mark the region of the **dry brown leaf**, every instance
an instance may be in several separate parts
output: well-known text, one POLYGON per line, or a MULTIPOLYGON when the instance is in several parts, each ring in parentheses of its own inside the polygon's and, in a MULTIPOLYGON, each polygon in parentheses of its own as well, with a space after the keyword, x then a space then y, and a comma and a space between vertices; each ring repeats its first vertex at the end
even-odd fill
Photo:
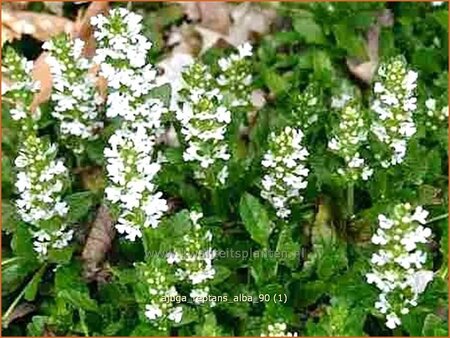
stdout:
POLYGON ((64 2, 62 1, 46 1, 42 3, 46 4, 45 5, 45 9, 46 8, 51 12, 59 16, 63 16, 63 6, 64 2))
POLYGON ((39 92, 36 93, 30 108, 32 112, 41 104, 45 102, 50 98, 52 87, 52 79, 49 67, 45 60, 47 53, 42 53, 35 61, 33 69, 32 76, 34 80, 40 83, 40 87, 39 92))
POLYGON ((276 12, 272 9, 262 9, 259 5, 251 3, 245 2, 231 8, 230 14, 232 22, 229 28, 228 34, 224 34, 202 26, 197 24, 196 29, 201 35, 203 42, 201 53, 203 53, 214 46, 221 45, 231 45, 236 47, 243 43, 248 41, 253 37, 263 35, 269 32, 271 24, 273 23, 276 17, 276 12))
POLYGON ((229 4, 225 2, 204 2, 202 1, 197 3, 200 13, 201 18, 200 23, 201 26, 226 35, 228 34, 231 22, 230 19, 229 4))
POLYGON ((2 8, 12 10, 22 10, 26 8, 28 6, 29 2, 30 1, 2 1, 2 8))
POLYGON ((234 24, 231 27, 227 41, 234 46, 237 46, 249 40, 252 34, 263 35, 268 33, 271 25, 276 18, 276 11, 268 8, 261 8, 261 6, 248 2, 244 2, 232 8, 231 15, 234 24))
POLYGON ((347 58, 347 65, 350 71, 358 78, 368 84, 372 81, 379 63, 379 42, 380 32, 382 27, 391 27, 393 24, 393 14, 389 9, 385 9, 377 16, 377 20, 367 32, 367 53, 369 57, 369 61, 362 62, 354 58, 347 58))
POLYGON ((15 32, 6 26, 2 26, 1 43, 2 48, 5 42, 11 42, 16 39, 20 39, 21 37, 21 35, 15 32))
POLYGON ((60 33, 71 33, 75 24, 70 20, 66 18, 43 13, 38 13, 27 11, 13 11, 2 8, 2 26, 7 27, 18 35, 28 34, 39 40, 44 41, 60 33))
POLYGON ((85 56, 90 57, 94 55, 95 49, 95 41, 93 37, 93 33, 92 28, 90 22, 91 18, 99 14, 107 14, 109 7, 109 1, 93 1, 84 13, 78 17, 75 23, 74 31, 73 36, 81 39, 86 42, 86 44, 84 52, 85 56))
POLYGON ((199 2, 179 2, 187 18, 203 27, 218 33, 227 35, 231 24, 230 15, 230 7, 228 3, 224 2, 214 2, 203 1, 199 2))
POLYGON ((97 210, 97 215, 93 223, 84 247, 82 254, 82 258, 84 262, 84 277, 90 280, 95 278, 97 274, 101 269, 101 265, 105 258, 106 254, 110 249, 112 241, 115 236, 115 231, 113 219, 107 207, 103 205, 97 210))
POLYGON ((37 309, 36 308, 33 304, 25 302, 20 304, 16 307, 15 307, 13 311, 7 319, 7 323, 3 323, 3 325, 8 325, 12 322, 25 316, 35 311, 37 309))
POLYGON ((200 10, 198 6, 198 3, 193 1, 181 1, 177 3, 183 8, 183 11, 188 19, 192 21, 199 21, 201 17, 200 10))

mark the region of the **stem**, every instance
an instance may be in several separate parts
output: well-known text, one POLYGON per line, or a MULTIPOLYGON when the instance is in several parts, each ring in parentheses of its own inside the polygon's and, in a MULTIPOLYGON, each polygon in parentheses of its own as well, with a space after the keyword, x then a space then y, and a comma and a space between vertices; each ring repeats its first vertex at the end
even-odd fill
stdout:
POLYGON ((20 257, 13 257, 9 258, 5 260, 4 259, 1 263, 1 266, 3 266, 13 262, 17 260, 19 260, 22 258, 20 257))
POLYGON ((85 336, 88 337, 89 337, 89 333, 88 328, 85 321, 85 311, 81 309, 79 309, 78 312, 79 312, 80 322, 81 327, 85 336))
POLYGON ((354 186, 352 181, 348 186, 347 189, 347 207, 350 217, 353 216, 354 212, 354 186))
POLYGON ((433 218, 426 222, 426 224, 428 224, 441 220, 448 218, 448 214, 443 214, 433 218))
MULTIPOLYGON (((2 327, 7 328, 9 324, 9 318, 11 314, 14 310, 17 305, 24 295, 29 285, 32 283, 34 278, 31 278, 30 280, 17 297, 16 297, 2 317, 2 327)), ((36 275, 43 272, 41 271, 46 268, 46 264, 43 264, 40 268, 36 273, 35 275, 36 275)))

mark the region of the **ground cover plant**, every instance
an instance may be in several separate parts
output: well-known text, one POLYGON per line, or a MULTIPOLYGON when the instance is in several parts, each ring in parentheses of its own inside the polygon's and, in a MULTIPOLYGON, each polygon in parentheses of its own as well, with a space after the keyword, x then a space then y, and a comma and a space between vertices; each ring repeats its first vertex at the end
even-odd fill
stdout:
POLYGON ((439 2, 267 3, 7 2, 2 4, 2 334, 19 336, 448 336, 448 4, 439 2))

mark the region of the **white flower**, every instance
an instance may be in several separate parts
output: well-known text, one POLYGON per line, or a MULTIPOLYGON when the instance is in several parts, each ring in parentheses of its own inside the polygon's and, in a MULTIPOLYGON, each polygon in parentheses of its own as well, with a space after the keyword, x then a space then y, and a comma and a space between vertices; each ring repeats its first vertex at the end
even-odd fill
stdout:
POLYGON ((215 255, 210 246, 210 242, 212 241, 212 234, 208 231, 205 232, 199 222, 203 215, 201 212, 191 211, 189 215, 192 222, 192 230, 183 237, 183 241, 177 250, 169 255, 172 257, 177 257, 176 261, 172 259, 179 268, 179 276, 181 280, 187 280, 198 289, 200 284, 202 284, 214 278, 215 274, 215 270, 212 265, 212 261, 215 255))
POLYGON ((303 132, 299 129, 287 127, 279 133, 271 133, 269 145, 269 149, 264 156, 261 163, 265 169, 266 174, 263 176, 261 196, 272 204, 276 210, 278 218, 287 218, 290 214, 290 204, 303 201, 299 191, 306 188, 307 184, 306 178, 309 172, 304 163, 308 155, 307 150, 302 146, 303 132))
POLYGON ((100 73, 108 82, 108 94, 106 116, 113 118, 118 117, 123 118, 122 125, 109 138, 109 147, 105 148, 104 153, 107 162, 106 167, 108 177, 110 181, 105 191, 106 198, 119 207, 120 213, 116 229, 132 242, 142 237, 142 229, 147 227, 156 228, 160 220, 168 208, 166 200, 162 196, 154 182, 155 177, 161 168, 154 150, 156 140, 163 132, 161 120, 162 116, 167 110, 160 100, 146 97, 148 93, 157 86, 156 79, 156 71, 151 64, 146 64, 146 55, 152 44, 141 33, 142 17, 123 8, 112 9, 106 19, 102 14, 90 21, 96 29, 95 35, 97 42, 97 47, 94 61, 100 63, 100 73))
POLYGON ((16 201, 17 211, 22 220, 30 224, 30 231, 34 236, 33 247, 43 260, 51 247, 60 249, 68 245, 74 231, 66 229, 63 219, 66 215, 69 209, 67 203, 62 200, 62 196, 64 183, 67 178, 68 172, 62 161, 54 159, 57 151, 56 146, 43 141, 37 137, 34 133, 30 133, 23 141, 19 150, 19 154, 15 162, 18 164, 17 180, 15 184, 16 188, 20 193, 20 197, 16 201), (42 229, 43 225, 48 224, 49 220, 54 226, 59 226, 59 230, 52 232, 42 229))
POLYGON ((395 206, 391 218, 381 214, 378 218, 380 227, 372 238, 372 242, 380 246, 379 250, 371 256, 372 271, 366 274, 367 282, 376 286, 380 291, 378 300, 375 304, 375 308, 379 310, 382 314, 386 314, 386 326, 392 329, 401 324, 399 316, 408 313, 411 306, 416 306, 419 295, 424 292, 427 285, 433 278, 433 272, 422 269, 427 260, 427 254, 418 246, 426 243, 431 234, 430 229, 418 224, 426 218, 427 213, 422 207, 418 206, 412 215, 412 209, 410 204, 406 203, 395 206))
POLYGON ((237 47, 238 49, 239 55, 241 58, 248 57, 252 56, 252 47, 249 43, 245 43, 237 47))
MULTIPOLYGON (((390 62, 380 65, 378 72, 379 79, 374 86, 374 98, 372 104, 372 110, 376 113, 377 118, 372 125, 371 130, 379 141, 387 145, 387 149, 385 153, 377 155, 384 158, 381 162, 382 167, 386 167, 402 163, 406 154, 407 142, 416 132, 416 128, 413 118, 413 114, 417 108, 417 99, 414 92, 417 86, 418 73, 407 69, 405 60, 401 58, 393 58, 390 62)), ((426 104, 432 105, 431 101, 426 104)))
POLYGON ((415 210, 413 215, 412 216, 412 220, 416 221, 422 224, 426 224, 426 218, 428 217, 429 213, 429 212, 425 210, 420 206, 418 206, 415 210))
POLYGON ((54 90, 51 97, 55 104, 52 116, 56 118, 60 121, 60 130, 63 138, 67 140, 66 144, 78 154, 83 150, 84 146, 81 142, 83 140, 92 140, 97 138, 97 130, 102 128, 103 124, 99 119, 97 103, 100 96, 97 92, 96 87, 97 79, 88 71, 92 66, 88 60, 81 55, 85 43, 79 39, 72 40, 69 36, 59 36, 44 44, 43 47, 48 53, 46 60, 51 72, 54 90))
POLYGON ((387 218, 386 216, 381 214, 381 215, 378 216, 379 224, 380 228, 385 229, 390 229, 394 224, 394 222, 392 220, 387 218))
POLYGON ((183 159, 188 162, 192 162, 195 173, 195 177, 201 180, 204 185, 211 186, 220 186, 226 184, 226 180, 228 176, 227 162, 230 157, 227 141, 225 139, 228 127, 231 121, 231 111, 224 105, 223 96, 217 88, 213 88, 208 81, 200 82, 200 80, 211 78, 209 71, 204 65, 194 64, 184 72, 184 77, 183 88, 187 92, 180 97, 181 101, 176 116, 182 126, 181 134, 186 142, 187 146, 183 154, 183 159))
POLYGON ((168 315, 168 318, 176 323, 178 323, 181 321, 183 314, 183 308, 180 306, 179 306, 172 309, 171 310, 168 315))
POLYGON ((424 293, 425 289, 429 282, 431 282, 434 276, 433 272, 431 271, 424 270, 420 270, 411 275, 408 280, 408 284, 411 286, 414 293, 419 294, 424 293))
POLYGON ((260 336, 265 337, 263 336, 274 337, 297 337, 299 333, 295 332, 286 332, 287 328, 287 327, 286 323, 280 322, 274 322, 276 323, 267 325, 267 332, 262 332, 260 336))
POLYGON ((391 329, 395 329, 397 326, 401 324, 400 318, 394 313, 391 313, 386 316, 386 326, 391 329))
POLYGON ((343 108, 346 103, 352 98, 350 95, 346 94, 343 94, 337 97, 332 97, 331 107, 334 108, 343 108))
POLYGON ((425 101, 425 103, 426 107, 430 110, 435 110, 436 108, 436 100, 432 98, 430 98, 425 101))
POLYGON ((345 163, 344 167, 338 169, 338 173, 348 180, 353 181, 358 180, 360 177, 366 180, 370 177, 373 171, 366 165, 365 161, 361 156, 359 151, 364 145, 367 139, 367 122, 364 117, 361 109, 349 95, 345 94, 341 96, 340 103, 333 105, 340 108, 339 114, 340 120, 339 124, 334 128, 332 137, 328 144, 328 148, 341 157, 345 163))
POLYGON ((148 304, 145 306, 146 312, 145 310, 145 315, 148 319, 153 320, 154 320, 162 316, 162 312, 160 308, 154 305, 148 304))

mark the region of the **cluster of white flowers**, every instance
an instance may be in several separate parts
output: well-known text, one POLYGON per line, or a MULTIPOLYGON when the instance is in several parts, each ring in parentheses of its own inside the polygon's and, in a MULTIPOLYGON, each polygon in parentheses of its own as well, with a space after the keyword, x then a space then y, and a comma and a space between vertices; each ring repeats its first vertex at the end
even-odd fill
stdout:
POLYGON ((162 133, 161 118, 166 111, 162 101, 148 97, 149 91, 155 87, 156 70, 150 64, 146 64, 146 56, 152 44, 141 33, 141 17, 123 8, 110 10, 109 18, 102 15, 91 18, 92 25, 96 27, 95 36, 98 46, 94 59, 100 66, 100 74, 107 80, 108 92, 106 116, 112 118, 121 117, 121 127, 109 138, 109 145, 104 152, 107 162, 107 174, 111 182, 105 191, 107 199, 119 207, 120 215, 116 227, 119 232, 126 234, 126 238, 132 241, 142 236, 141 229, 147 227, 156 228, 162 215, 168 208, 166 200, 162 198, 162 193, 157 191, 154 179, 160 168, 155 149, 156 138, 162 133))
POLYGON ((228 176, 228 169, 227 162, 230 158, 226 135, 228 126, 231 121, 231 113, 225 105, 223 100, 223 96, 218 88, 211 84, 212 80, 212 76, 206 66, 196 63, 189 68, 183 75, 184 81, 184 90, 181 108, 177 111, 176 116, 181 125, 181 132, 187 145, 183 155, 185 161, 197 163, 198 168, 194 171, 196 178, 200 180, 206 185, 211 187, 218 186, 225 184, 228 176))
POLYGON ((33 229, 29 229, 34 236, 34 249, 42 256, 46 255, 50 247, 60 249, 67 246, 73 235, 73 230, 67 230, 67 226, 63 220, 69 209, 67 203, 62 200, 63 189, 68 177, 68 171, 61 160, 55 160, 57 150, 56 146, 44 141, 30 133, 23 143, 15 160, 15 165, 18 169, 17 180, 15 184, 20 196, 16 203, 20 217, 26 222, 32 225, 33 229))
POLYGON ((337 170, 338 173, 348 180, 356 181, 361 177, 366 181, 373 173, 373 169, 369 168, 360 154, 360 150, 363 144, 367 139, 367 123, 363 116, 363 112, 357 103, 348 96, 346 96, 333 101, 332 107, 339 108, 339 123, 335 129, 332 137, 328 144, 328 148, 335 152, 344 159, 346 166, 337 170))
POLYGON ((103 128, 103 123, 98 121, 99 117, 97 105, 102 103, 102 99, 96 90, 96 79, 95 75, 88 72, 92 66, 90 62, 82 56, 82 51, 84 47, 84 42, 79 39, 73 40, 67 36, 60 36, 44 43, 43 49, 49 52, 46 61, 50 68, 53 83, 53 91, 51 98, 56 103, 51 115, 60 121, 60 131, 68 146, 73 149, 76 153, 81 153, 85 147, 81 140, 94 140, 97 136, 97 130, 103 128))
POLYGON ((100 75, 106 79, 109 88, 107 103, 108 108, 106 114, 109 118, 121 117, 127 121, 143 121, 154 124, 148 127, 159 127, 160 114, 149 109, 151 105, 146 97, 150 90, 156 87, 156 80, 157 71, 151 64, 146 62, 147 53, 153 44, 141 33, 142 27, 142 17, 123 8, 117 8, 109 11, 109 16, 99 15, 91 19, 91 23, 97 29, 94 33, 97 43, 96 53, 93 59, 100 67, 100 75))
POLYGON ((145 315, 150 321, 154 325, 160 330, 167 330, 169 322, 178 323, 181 321, 183 314, 183 308, 180 306, 175 306, 171 300, 180 295, 179 294, 168 276, 168 272, 163 269, 156 267, 142 264, 138 266, 139 271, 141 271, 143 279, 148 284, 148 291, 151 297, 151 302, 145 305, 145 315))
POLYGON ((250 63, 248 58, 252 56, 252 47, 249 43, 245 43, 237 47, 239 53, 234 53, 227 57, 219 59, 218 64, 222 72, 217 79, 217 83, 222 90, 233 94, 233 101, 230 103, 232 107, 243 106, 249 106, 251 103, 251 90, 252 76, 250 72, 250 63))
POLYGON ((199 221, 203 216, 202 212, 190 211, 190 219, 192 223, 192 229, 188 234, 184 235, 182 245, 179 250, 176 250, 167 256, 167 263, 177 266, 176 275, 180 281, 187 281, 193 286, 190 295, 195 303, 203 303, 209 292, 209 287, 206 285, 208 280, 214 279, 215 274, 215 270, 212 263, 215 254, 210 245, 212 239, 212 235, 210 231, 204 231, 199 221))
POLYGON ((428 241, 432 234, 431 230, 425 226, 428 212, 419 206, 412 210, 410 203, 395 205, 391 219, 382 214, 378 216, 379 227, 372 238, 372 243, 381 247, 378 251, 372 255, 371 261, 372 265, 372 271, 366 274, 367 282, 376 286, 380 291, 378 300, 374 307, 386 316, 386 326, 392 329, 401 324, 400 316, 408 313, 410 307, 417 305, 418 297, 425 289, 427 285, 433 278, 433 272, 425 269, 424 266, 427 260, 427 254, 423 251, 423 247, 428 241))
POLYGON ((41 114, 38 107, 33 113, 30 109, 35 93, 39 90, 40 84, 32 79, 31 75, 33 67, 33 62, 26 59, 17 54, 12 48, 6 48, 2 58, 2 73, 13 82, 7 85, 2 82, 2 96, 10 105, 10 111, 11 118, 19 124, 21 133, 28 133, 37 130, 38 126, 35 122, 39 119, 41 114))
POLYGON ((62 160, 56 159, 57 147, 42 139, 37 136, 38 121, 40 117, 40 111, 31 112, 30 107, 35 93, 39 87, 31 78, 31 71, 33 67, 33 63, 26 60, 10 49, 5 52, 2 66, 5 73, 14 83, 8 87, 4 94, 6 98, 11 100, 11 107, 10 111, 12 119, 19 125, 21 141, 18 155, 15 160, 15 166, 17 170, 17 178, 15 185, 20 197, 15 201, 18 213, 22 220, 30 225, 29 230, 34 238, 33 245, 35 250, 41 259, 45 259, 49 249, 61 249, 67 246, 73 235, 73 230, 67 228, 64 219, 69 209, 67 203, 62 200, 64 186, 68 177, 68 171, 62 160))
POLYGON ((289 127, 285 127, 280 133, 271 133, 269 139, 269 149, 263 158, 262 165, 266 172, 262 180, 262 187, 261 196, 269 201, 276 210, 277 217, 285 218, 291 214, 290 204, 304 200, 300 194, 300 190, 305 189, 307 185, 306 179, 309 172, 304 163, 309 153, 302 144, 303 134, 301 130, 289 127))
POLYGON ((287 328, 287 327, 286 323, 282 323, 278 322, 273 324, 269 324, 267 327, 267 332, 265 332, 261 333, 261 337, 297 337, 299 333, 295 332, 286 332, 287 328))
POLYGON ((436 99, 430 98, 424 103, 427 109, 425 120, 425 126, 433 131, 435 131, 443 127, 443 126, 447 126, 448 116, 448 112, 449 108, 448 105, 443 107, 439 110, 437 107, 436 99))
POLYGON ((135 131, 124 129, 118 129, 109 140, 109 147, 104 152, 107 162, 106 167, 111 184, 105 189, 106 198, 113 203, 120 205, 121 211, 116 228, 119 233, 125 233, 128 240, 135 241, 136 237, 142 237, 141 229, 149 227, 156 228, 162 215, 168 209, 166 200, 162 198, 162 192, 156 192, 156 187, 153 181, 161 166, 158 162, 153 160, 154 145, 155 139, 148 136, 145 129, 139 129, 135 131))
POLYGON ((389 155, 385 158, 378 154, 381 164, 384 168, 401 163, 402 163, 406 154, 407 142, 416 132, 416 127, 413 118, 413 113, 417 107, 417 99, 415 96, 416 81, 418 76, 417 72, 407 69, 406 61, 402 57, 397 57, 384 64, 380 65, 378 72, 378 80, 374 84, 374 98, 371 108, 377 115, 371 129, 375 136, 383 143, 389 147, 389 155))

